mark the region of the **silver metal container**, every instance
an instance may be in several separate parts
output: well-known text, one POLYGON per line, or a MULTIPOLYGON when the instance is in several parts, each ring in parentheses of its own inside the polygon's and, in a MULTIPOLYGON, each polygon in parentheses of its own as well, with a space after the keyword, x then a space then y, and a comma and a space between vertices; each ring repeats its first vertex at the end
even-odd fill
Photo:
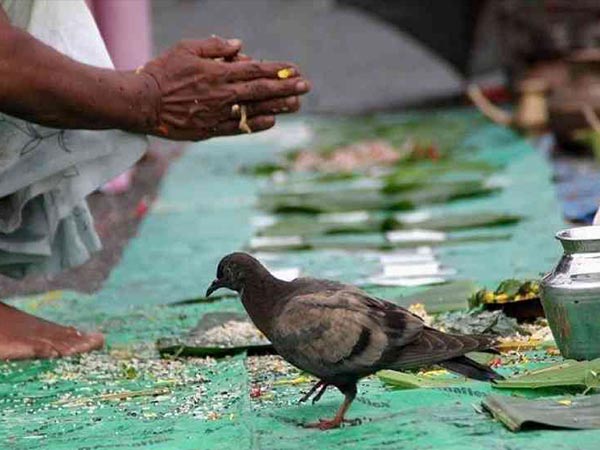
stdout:
POLYGON ((600 226, 589 226, 562 230, 555 237, 561 242, 564 253, 554 270, 543 278, 541 294, 543 307, 554 337, 563 357, 571 359, 592 359, 600 357, 600 226))

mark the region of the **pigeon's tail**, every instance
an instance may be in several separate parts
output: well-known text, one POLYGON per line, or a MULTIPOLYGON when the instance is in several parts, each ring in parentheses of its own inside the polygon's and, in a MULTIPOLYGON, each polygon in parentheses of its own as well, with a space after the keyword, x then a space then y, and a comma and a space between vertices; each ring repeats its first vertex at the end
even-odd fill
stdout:
POLYGON ((504 377, 494 371, 490 368, 471 359, 463 355, 439 363, 437 364, 446 369, 470 378, 482 381, 491 381, 504 379, 504 377))

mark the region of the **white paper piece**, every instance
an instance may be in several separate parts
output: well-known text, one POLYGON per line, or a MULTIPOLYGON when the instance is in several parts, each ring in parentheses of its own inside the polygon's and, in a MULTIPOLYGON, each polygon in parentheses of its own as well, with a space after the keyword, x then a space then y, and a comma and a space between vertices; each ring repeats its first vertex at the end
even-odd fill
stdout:
POLYGON ((303 239, 299 236, 276 236, 272 237, 268 236, 260 236, 251 238, 250 243, 250 247, 255 249, 263 247, 286 247, 299 246, 303 244, 303 239))
POLYGON ((353 212, 320 214, 316 217, 318 221, 324 223, 358 223, 367 221, 370 217, 367 211, 355 211, 353 212))
POLYGON ((350 185, 351 187, 360 188, 367 188, 380 189, 385 185, 382 181, 376 178, 363 177, 365 178, 360 178, 354 181, 350 185))
POLYGON ((395 217, 403 223, 408 224, 413 224, 422 222, 429 219, 433 217, 433 215, 431 211, 424 210, 414 211, 415 212, 403 213, 397 214, 395 217))
POLYGON ((286 268, 274 269, 270 270, 271 274, 276 278, 286 281, 291 281, 301 276, 301 270, 297 267, 289 267, 291 268, 286 268))
POLYGON ((265 228, 273 225, 277 222, 277 218, 273 216, 267 215, 258 215, 260 216, 255 216, 251 218, 251 225, 255 228, 265 228))
POLYGON ((386 238, 391 242, 441 242, 447 240, 447 234, 439 231, 425 230, 416 229, 414 230, 405 230, 391 231, 386 233, 386 238))
POLYGON ((450 275, 455 273, 455 271, 451 269, 445 268, 438 262, 427 262, 429 263, 413 264, 403 264, 385 265, 383 268, 383 276, 390 277, 411 277, 420 276, 443 275, 450 275))
POLYGON ((448 281, 443 277, 393 277, 376 276, 368 278, 368 281, 373 284, 381 286, 393 286, 408 287, 419 286, 443 283, 443 282, 448 281))
POLYGON ((282 253, 278 253, 266 251, 257 251, 251 253, 253 257, 262 262, 263 263, 266 261, 280 261, 284 255, 282 253))
POLYGON ((435 262, 435 255, 431 247, 423 246, 415 249, 405 250, 399 250, 389 253, 379 254, 379 260, 382 265, 395 264, 408 264, 428 262, 435 262))
POLYGON ((511 184, 509 179, 506 177, 502 175, 493 175, 483 182, 484 186, 485 187, 490 189, 503 188, 507 187, 511 184))

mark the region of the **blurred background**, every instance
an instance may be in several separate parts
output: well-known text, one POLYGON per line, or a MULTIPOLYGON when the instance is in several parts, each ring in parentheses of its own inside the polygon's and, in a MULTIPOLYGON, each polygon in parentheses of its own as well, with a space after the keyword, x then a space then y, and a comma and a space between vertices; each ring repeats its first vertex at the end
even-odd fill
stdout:
MULTIPOLYGON (((295 61, 312 82, 313 90, 304 100, 304 114, 355 115, 384 111, 475 105, 488 119, 527 135, 553 158, 556 185, 566 219, 578 223, 591 223, 600 200, 600 172, 596 160, 600 155, 600 6, 597 0, 383 0, 87 0, 117 69, 134 69, 184 38, 205 38, 213 34, 243 39, 246 53, 256 58, 295 61)), ((101 192, 91 196, 89 200, 105 249, 88 263, 50 280, 45 277, 30 278, 26 283, 2 279, 0 285, 7 295, 62 287, 88 291, 97 289, 120 258, 121 252, 156 194, 158 185, 170 161, 180 153, 180 146, 157 142, 137 166, 106 186, 101 192)))
POLYGON ((354 113, 446 101, 463 95, 466 82, 478 81, 489 89, 504 86, 514 88, 519 81, 530 75, 546 77, 553 88, 563 82, 568 61, 579 50, 597 48, 600 38, 600 3, 592 0, 455 0, 451 2, 435 0, 238 0, 102 0, 90 2, 117 67, 136 67, 152 54, 156 55, 182 39, 214 35, 241 37, 248 52, 257 58, 296 61, 313 82, 314 88, 306 103, 306 112, 354 113))

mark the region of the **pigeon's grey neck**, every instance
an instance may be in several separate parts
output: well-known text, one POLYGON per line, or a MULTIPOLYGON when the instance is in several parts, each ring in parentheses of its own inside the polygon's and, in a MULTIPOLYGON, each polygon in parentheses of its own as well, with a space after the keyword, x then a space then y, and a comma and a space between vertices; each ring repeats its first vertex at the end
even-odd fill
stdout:
POLYGON ((259 330, 268 337, 271 327, 272 319, 283 305, 288 282, 275 278, 270 273, 266 272, 247 280, 240 292, 241 299, 244 306, 250 317, 259 330))

